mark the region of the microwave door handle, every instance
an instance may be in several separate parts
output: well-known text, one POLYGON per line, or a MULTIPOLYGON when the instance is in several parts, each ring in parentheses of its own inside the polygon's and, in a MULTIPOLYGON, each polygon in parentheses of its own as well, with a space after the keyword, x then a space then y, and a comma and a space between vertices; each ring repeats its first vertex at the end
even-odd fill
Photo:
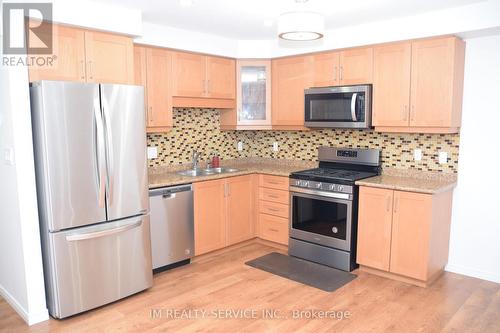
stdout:
POLYGON ((354 122, 357 122, 356 111, 356 105, 357 93, 353 93, 351 101, 351 115, 354 122))

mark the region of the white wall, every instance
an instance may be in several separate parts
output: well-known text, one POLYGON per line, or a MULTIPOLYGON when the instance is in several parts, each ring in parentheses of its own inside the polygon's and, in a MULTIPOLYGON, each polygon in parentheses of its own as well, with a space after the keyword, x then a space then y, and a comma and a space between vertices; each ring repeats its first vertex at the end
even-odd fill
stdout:
POLYGON ((446 270, 485 279, 500 282, 500 192, 500 178, 497 174, 500 170, 500 139, 498 127, 500 123, 500 35, 476 38, 466 40, 465 80, 464 85, 463 112, 459 154, 458 185, 454 193, 452 224, 449 263, 446 270))
POLYGON ((0 221, 0 295, 7 300, 28 324, 33 324, 48 319, 45 297, 41 251, 38 220, 30 115, 28 88, 28 77, 26 67, 6 67, 0 66, 0 221), (10 164, 4 158, 5 150, 13 149, 14 155, 14 163, 10 164))

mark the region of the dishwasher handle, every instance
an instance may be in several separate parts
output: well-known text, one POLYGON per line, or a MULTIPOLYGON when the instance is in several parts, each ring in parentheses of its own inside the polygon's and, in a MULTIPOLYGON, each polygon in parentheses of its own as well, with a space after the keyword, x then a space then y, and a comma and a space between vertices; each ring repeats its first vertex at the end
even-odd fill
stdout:
POLYGON ((177 193, 184 192, 188 192, 192 191, 192 186, 193 185, 189 184, 187 185, 183 185, 167 187, 152 189, 149 192, 149 197, 162 196, 164 199, 175 198, 176 194, 177 193))

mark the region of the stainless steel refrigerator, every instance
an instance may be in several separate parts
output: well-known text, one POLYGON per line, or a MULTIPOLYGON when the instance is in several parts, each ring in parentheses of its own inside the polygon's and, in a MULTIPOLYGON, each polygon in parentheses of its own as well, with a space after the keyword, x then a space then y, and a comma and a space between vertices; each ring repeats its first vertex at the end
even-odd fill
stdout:
POLYGON ((30 88, 36 176, 46 291, 49 312, 53 317, 64 318, 109 303, 151 287, 152 275, 144 106, 144 91, 142 87, 129 85, 93 84, 53 81, 34 82, 30 88))

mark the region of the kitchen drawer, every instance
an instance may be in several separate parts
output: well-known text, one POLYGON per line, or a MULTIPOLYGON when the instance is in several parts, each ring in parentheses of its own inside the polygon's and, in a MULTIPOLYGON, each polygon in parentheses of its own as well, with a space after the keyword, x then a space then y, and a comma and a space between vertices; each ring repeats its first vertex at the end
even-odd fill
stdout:
POLYGON ((288 244, 288 228, 288 219, 283 218, 261 213, 259 214, 260 224, 260 237, 263 239, 286 245, 288 244))
POLYGON ((290 178, 281 176, 265 175, 261 175, 260 182, 260 186, 263 187, 276 189, 280 190, 284 190, 288 191, 289 187, 289 179, 290 178))
POLYGON ((288 205, 272 202, 266 201, 262 201, 261 199, 260 204, 260 213, 263 213, 271 215, 277 216, 288 219, 289 215, 289 207, 288 205))
POLYGON ((259 199, 284 204, 289 204, 289 191, 272 189, 270 188, 260 187, 259 190, 259 199))

